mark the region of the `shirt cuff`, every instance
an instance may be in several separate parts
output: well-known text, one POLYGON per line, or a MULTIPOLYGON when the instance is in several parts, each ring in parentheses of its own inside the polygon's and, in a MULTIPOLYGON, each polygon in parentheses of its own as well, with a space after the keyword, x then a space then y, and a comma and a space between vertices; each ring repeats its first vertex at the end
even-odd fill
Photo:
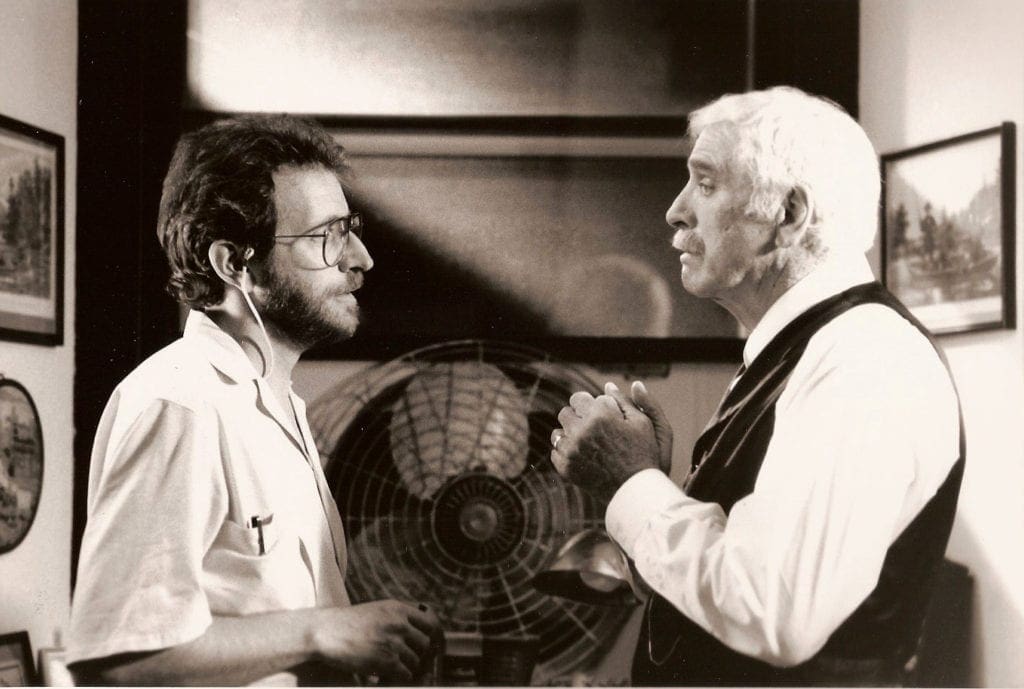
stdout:
POLYGON ((640 471, 625 481, 613 496, 606 509, 605 518, 606 528, 609 534, 632 559, 635 544, 653 516, 674 504, 678 504, 681 499, 689 500, 678 486, 664 473, 658 469, 651 468, 640 471))

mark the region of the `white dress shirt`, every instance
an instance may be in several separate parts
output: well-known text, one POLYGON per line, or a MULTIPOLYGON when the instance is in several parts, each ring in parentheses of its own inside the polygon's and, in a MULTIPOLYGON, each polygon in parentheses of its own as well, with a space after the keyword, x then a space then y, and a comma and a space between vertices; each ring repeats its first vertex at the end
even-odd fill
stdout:
MULTIPOLYGON (((606 509, 607 530, 631 557, 647 585, 729 648, 778 666, 791 666, 811 658, 875 587, 887 549, 935 493, 959 456, 958 411, 955 392, 944 367, 925 336, 891 309, 872 303, 847 310, 819 330, 810 340, 776 406, 774 431, 752 493, 734 504, 728 518, 719 505, 690 499, 662 472, 651 468, 632 476, 616 493, 606 509)), ((780 297, 751 332, 744 350, 744 363, 748 366, 782 328, 810 307, 846 289, 874 279, 866 262, 832 262, 819 267, 780 297)))
POLYGON ((124 380, 113 393, 96 432, 89 481, 88 520, 83 539, 69 635, 68 662, 175 646, 202 636, 214 615, 235 616, 270 611, 349 604, 344 584, 345 546, 340 518, 324 477, 302 400, 290 393, 290 409, 284 410, 237 343, 204 314, 191 312, 183 338, 153 355, 124 380))

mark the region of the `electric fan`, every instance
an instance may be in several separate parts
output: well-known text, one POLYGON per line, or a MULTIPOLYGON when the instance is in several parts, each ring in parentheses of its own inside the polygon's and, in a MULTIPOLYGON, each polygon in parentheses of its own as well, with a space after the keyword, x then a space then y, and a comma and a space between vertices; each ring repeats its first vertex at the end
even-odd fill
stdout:
POLYGON ((329 390, 309 406, 309 418, 348 537, 349 565, 346 579, 353 603, 386 598, 426 602, 438 613, 447 634, 473 633, 484 639, 531 636, 538 640, 534 683, 549 683, 591 663, 613 642, 630 610, 576 603, 542 594, 531 585, 532 578, 550 564, 561 545, 578 532, 602 525, 605 505, 562 479, 550 464, 550 436, 559 410, 576 390, 600 393, 596 384, 579 370, 534 349, 512 344, 473 340, 435 344, 359 373, 329 390))

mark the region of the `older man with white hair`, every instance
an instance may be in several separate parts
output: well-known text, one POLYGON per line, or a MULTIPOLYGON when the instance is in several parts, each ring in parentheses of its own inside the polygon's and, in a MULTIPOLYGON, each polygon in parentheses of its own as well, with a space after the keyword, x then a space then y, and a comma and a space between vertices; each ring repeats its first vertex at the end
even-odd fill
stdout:
POLYGON ((667 211, 685 290, 723 305, 749 330, 740 371, 693 450, 690 471, 680 488, 669 479, 672 437, 668 419, 641 382, 634 383, 628 396, 609 383, 600 397, 576 393, 560 414, 551 457, 558 471, 608 500, 607 530, 629 556, 650 593, 633 664, 633 683, 651 685, 898 684, 907 680, 935 574, 949 538, 964 464, 964 438, 956 392, 943 356, 924 327, 874 279, 864 255, 876 232, 879 179, 876 154, 860 126, 836 105, 787 86, 719 98, 690 116, 689 181, 667 211))

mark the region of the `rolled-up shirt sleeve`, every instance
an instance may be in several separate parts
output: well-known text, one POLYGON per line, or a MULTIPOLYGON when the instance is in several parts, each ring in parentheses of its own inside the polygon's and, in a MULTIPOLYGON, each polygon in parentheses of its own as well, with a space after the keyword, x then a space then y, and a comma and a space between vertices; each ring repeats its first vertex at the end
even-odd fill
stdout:
POLYGON ((218 532, 228 506, 215 429, 186 405, 162 399, 134 402, 114 394, 100 422, 94 446, 90 478, 88 519, 82 545, 70 625, 68 663, 120 653, 162 649, 200 637, 212 620, 202 583, 203 557, 218 532))

